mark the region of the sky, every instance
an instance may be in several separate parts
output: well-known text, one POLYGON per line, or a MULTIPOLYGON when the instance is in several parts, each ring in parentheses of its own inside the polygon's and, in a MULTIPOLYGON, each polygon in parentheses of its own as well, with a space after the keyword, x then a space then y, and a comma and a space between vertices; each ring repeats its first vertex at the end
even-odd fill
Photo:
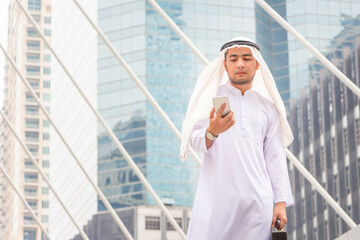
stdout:
MULTIPOLYGON (((8 17, 8 9, 10 2, 10 0, 1 0, 0 3, 0 42, 4 47, 6 50, 7 46, 7 37, 8 17)), ((3 85, 4 71, 4 67, 5 57, 2 51, 0 51, 0 108, 2 108, 3 104, 3 85)))

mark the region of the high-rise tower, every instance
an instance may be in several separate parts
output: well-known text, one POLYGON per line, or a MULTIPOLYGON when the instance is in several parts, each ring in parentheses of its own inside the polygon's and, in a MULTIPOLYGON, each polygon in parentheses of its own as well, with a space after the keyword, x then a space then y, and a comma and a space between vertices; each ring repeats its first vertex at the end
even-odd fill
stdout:
MULTIPOLYGON (((192 158, 183 164, 179 159, 180 142, 158 114, 132 79, 100 39, 98 47, 98 109, 145 175, 155 190, 165 203, 177 206, 192 206, 198 177, 198 165, 192 158)), ((181 129, 188 102, 198 75, 204 66, 179 37, 169 27, 160 15, 145 0, 124 1, 98 1, 98 21, 99 25, 117 49, 177 127, 181 129)), ((211 1, 192 2, 186 1, 159 1, 160 5, 176 23, 200 49, 209 60, 213 60, 220 50, 221 44, 237 35, 244 35, 255 39, 255 21, 254 2, 248 1, 217 2, 211 1)), ((98 183, 114 208, 146 204, 154 205, 155 201, 142 185, 112 142, 111 142, 100 126, 98 134, 98 183)), ((99 210, 104 210, 103 205, 99 203, 99 210)))
MULTIPOLYGON (((20 136, 45 173, 49 173, 49 142, 50 138, 49 123, 26 87, 8 61, 5 67, 4 100, 4 111, 20 136)), ((50 111, 50 81, 51 71, 50 64, 51 58, 49 53, 31 23, 22 12, 16 1, 11 1, 9 8, 8 52, 13 59, 36 93, 50 111)), ((0 154, 1 162, 14 181, 17 187, 22 193, 45 227, 48 227, 49 190, 37 170, 3 121, 1 128, 1 149, 0 154)), ((41 240, 41 230, 7 181, 3 179, 1 189, 1 196, 0 207, 1 215, 0 233, 1 239, 28 239, 41 240)), ((46 36, 50 41, 51 35, 51 0, 27 0, 21 2, 29 11, 46 36)))

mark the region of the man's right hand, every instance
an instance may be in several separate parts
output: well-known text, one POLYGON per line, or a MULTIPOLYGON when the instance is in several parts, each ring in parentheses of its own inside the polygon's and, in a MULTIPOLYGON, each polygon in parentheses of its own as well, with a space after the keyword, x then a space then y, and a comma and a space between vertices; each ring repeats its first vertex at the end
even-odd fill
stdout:
POLYGON ((208 131, 214 135, 218 135, 226 131, 230 128, 235 124, 235 118, 234 113, 231 109, 231 112, 229 113, 224 117, 222 117, 223 112, 226 106, 225 102, 221 107, 216 115, 215 114, 215 110, 213 107, 210 113, 209 120, 209 124, 208 131))

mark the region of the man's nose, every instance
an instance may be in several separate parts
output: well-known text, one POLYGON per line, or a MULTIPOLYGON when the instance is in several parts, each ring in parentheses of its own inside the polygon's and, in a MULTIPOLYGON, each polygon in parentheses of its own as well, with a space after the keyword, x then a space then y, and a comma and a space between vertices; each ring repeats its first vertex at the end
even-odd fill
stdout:
POLYGON ((239 60, 237 64, 237 67, 240 68, 244 68, 244 61, 240 60, 239 60))

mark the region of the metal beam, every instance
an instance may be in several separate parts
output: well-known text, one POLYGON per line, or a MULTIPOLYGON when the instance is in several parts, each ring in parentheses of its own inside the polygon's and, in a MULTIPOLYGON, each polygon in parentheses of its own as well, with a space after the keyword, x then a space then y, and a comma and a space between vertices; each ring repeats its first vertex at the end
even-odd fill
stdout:
MULTIPOLYGON (((167 215, 169 217, 169 221, 173 224, 175 223, 174 228, 178 230, 183 239, 186 239, 186 237, 182 230, 176 222, 151 186, 147 180, 123 146, 112 131, 108 126, 105 121, 90 102, 67 69, 43 34, 38 26, 28 11, 27 11, 19 0, 16 1, 31 22, 42 39, 57 60, 85 101, 94 113, 109 135, 114 142, 117 147, 124 156, 130 166, 139 178, 142 183, 153 196, 162 209, 167 215)), ((57 131, 60 137, 63 141, 83 172, 97 192, 104 204, 107 208, 117 224, 123 232, 128 239, 133 239, 131 235, 126 228, 106 198, 96 184, 92 180, 87 173, 61 134, 57 131)), ((50 120, 49 121, 53 124, 50 120)))
MULTIPOLYGON (((6 117, 1 111, 0 113, 11 130, 14 134, 17 139, 20 143, 23 148, 32 161, 33 164, 38 168, 39 172, 52 191, 59 202, 78 230, 83 238, 84 239, 88 240, 88 238, 86 234, 85 233, 77 223, 64 204, 56 192, 54 188, 53 188, 45 174, 40 167, 37 162, 33 157, 28 149, 17 134, 6 117)), ((44 106, 42 104, 40 100, 37 95, 31 87, 30 85, 21 73, 13 59, 11 58, 3 47, 0 43, 0 47, 7 59, 10 63, 30 92, 34 99, 37 101, 44 113, 52 124, 54 123, 53 122, 44 106)), ((57 129, 55 125, 52 126, 55 128, 53 129, 57 129)))
MULTIPOLYGON (((0 163, 0 169, 3 173, 5 177, 13 188, 28 210, 33 218, 34 218, 36 222, 39 226, 44 234, 45 234, 47 239, 50 239, 50 237, 44 226, 43 226, 38 218, 27 202, 15 185, 15 184, 13 181, 7 173, 3 166, 0 163)), ((1 110, 1 115, 3 115, 3 113, 1 110)))
POLYGON ((317 49, 308 41, 297 31, 286 21, 271 7, 263 0, 255 0, 266 12, 284 28, 289 32, 307 49, 331 72, 351 90, 355 94, 360 98, 360 88, 357 86, 343 73, 333 64, 317 49))
MULTIPOLYGON (((343 210, 336 202, 327 192, 308 171, 294 155, 286 148, 286 154, 288 158, 294 165, 305 177, 306 174, 306 178, 310 183, 310 184, 314 186, 319 193, 334 209, 343 219, 349 226, 353 228, 355 223, 343 210)), ((155 10, 159 12, 159 13, 169 25, 178 35, 182 39, 183 32, 179 33, 181 31, 175 23, 168 17, 164 11, 160 12, 159 9, 160 7, 156 4, 154 0, 148 0, 152 5, 156 6, 155 10)), ((351 88, 354 92, 356 94, 360 97, 360 89, 355 85, 339 70, 335 66, 336 70, 333 72, 340 72, 339 76, 341 77, 342 79, 345 77, 346 78, 350 81, 350 84, 347 80, 347 83, 351 88), (344 76, 343 78, 340 75, 344 76)), ((195 52, 199 51, 194 44, 188 44, 192 51, 195 52)), ((325 58, 324 62, 330 62, 326 58, 319 53, 323 58, 325 58)), ((206 62, 201 57, 197 55, 205 64, 206 62)), ((268 6, 269 8, 277 14, 272 8, 268 6)), ((261 0, 256 0, 254 1, 258 2, 261 0)), ((314 50, 319 52, 316 49, 314 50)), ((260 2, 264 2, 263 0, 260 2)))
MULTIPOLYGON (((80 168, 95 190, 115 221, 116 223, 123 232, 126 238, 130 240, 134 240, 131 235, 107 199, 95 182, 94 182, 81 163, 78 158, 75 154, 54 123, 47 111, 43 106, 41 102, 33 91, 31 87, 25 79, 23 79, 30 91, 33 96, 52 125, 54 129, 57 133, 73 157, 80 168)), ((79 91, 82 93, 79 87, 74 80, 59 58, 38 26, 31 15, 28 11, 19 0, 16 0, 16 2, 19 6, 28 19, 32 24, 40 36, 63 68, 79 91)), ((17 73, 21 76, 20 72, 17 73)), ((89 103, 88 99, 85 100, 89 103)))

